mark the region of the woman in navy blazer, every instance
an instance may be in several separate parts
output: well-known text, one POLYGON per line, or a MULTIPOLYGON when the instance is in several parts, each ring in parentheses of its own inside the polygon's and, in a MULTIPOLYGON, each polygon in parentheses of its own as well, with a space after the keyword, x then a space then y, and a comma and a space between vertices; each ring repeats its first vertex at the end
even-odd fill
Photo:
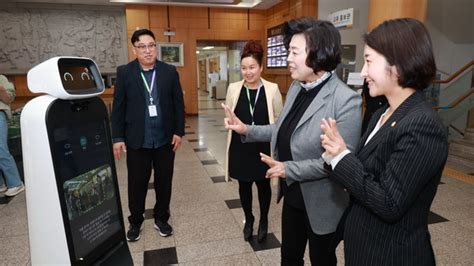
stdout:
POLYGON ((325 134, 321 136, 322 144, 326 151, 323 156, 333 169, 331 177, 345 187, 351 196, 351 203, 346 212, 345 223, 340 225, 344 230, 344 243, 345 261, 347 265, 435 265, 435 260, 427 224, 429 210, 436 192, 447 157, 448 147, 446 132, 437 114, 425 100, 422 90, 430 84, 435 76, 436 68, 429 33, 422 23, 414 19, 398 19, 386 21, 365 36, 366 45, 364 51, 365 63, 361 75, 367 80, 371 97, 383 95, 388 99, 388 106, 379 109, 373 116, 356 152, 350 153, 338 131, 335 119, 322 120, 321 127, 325 134))

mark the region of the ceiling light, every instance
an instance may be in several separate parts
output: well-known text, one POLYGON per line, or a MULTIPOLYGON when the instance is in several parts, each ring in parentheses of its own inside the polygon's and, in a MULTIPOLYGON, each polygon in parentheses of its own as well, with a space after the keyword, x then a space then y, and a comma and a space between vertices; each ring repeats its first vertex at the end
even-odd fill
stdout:
POLYGON ((214 46, 207 46, 202 48, 204 50, 210 50, 214 48, 214 46))
POLYGON ((254 8, 265 9, 275 5, 281 2, 282 0, 265 0, 265 4, 263 0, 108 0, 109 2, 122 3, 128 3, 162 5, 192 6, 220 7, 246 8, 254 8))

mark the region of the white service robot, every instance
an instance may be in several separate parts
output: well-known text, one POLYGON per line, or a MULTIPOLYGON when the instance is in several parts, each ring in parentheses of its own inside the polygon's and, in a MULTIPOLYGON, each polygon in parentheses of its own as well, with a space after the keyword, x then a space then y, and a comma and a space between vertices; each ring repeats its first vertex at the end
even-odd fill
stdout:
POLYGON ((32 92, 47 94, 35 98, 26 104, 21 114, 22 149, 24 166, 31 261, 31 265, 134 265, 132 260, 125 237, 124 225, 115 167, 107 109, 101 99, 96 96, 101 94, 104 90, 103 80, 96 64, 91 59, 78 57, 54 57, 32 68, 27 75, 28 87, 32 92))

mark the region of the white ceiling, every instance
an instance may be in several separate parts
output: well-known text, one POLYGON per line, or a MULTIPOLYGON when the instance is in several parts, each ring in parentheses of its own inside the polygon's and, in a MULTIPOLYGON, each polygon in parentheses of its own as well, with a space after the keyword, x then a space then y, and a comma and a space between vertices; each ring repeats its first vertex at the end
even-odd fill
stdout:
POLYGON ((267 9, 281 2, 283 0, 1 0, 10 3, 42 3, 65 4, 101 5, 110 5, 114 6, 127 4, 141 4, 164 5, 189 6, 214 7, 242 8, 267 9))

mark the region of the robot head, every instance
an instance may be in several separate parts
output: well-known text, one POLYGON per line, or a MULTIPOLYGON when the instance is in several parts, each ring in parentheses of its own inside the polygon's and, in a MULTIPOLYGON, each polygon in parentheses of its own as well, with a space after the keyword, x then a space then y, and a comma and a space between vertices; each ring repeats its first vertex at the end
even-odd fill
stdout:
POLYGON ((76 99, 93 97, 102 93, 105 88, 102 78, 97 66, 94 61, 88 58, 59 56, 49 59, 30 69, 27 75, 28 86, 31 92, 36 93, 45 93, 61 99, 76 99))

